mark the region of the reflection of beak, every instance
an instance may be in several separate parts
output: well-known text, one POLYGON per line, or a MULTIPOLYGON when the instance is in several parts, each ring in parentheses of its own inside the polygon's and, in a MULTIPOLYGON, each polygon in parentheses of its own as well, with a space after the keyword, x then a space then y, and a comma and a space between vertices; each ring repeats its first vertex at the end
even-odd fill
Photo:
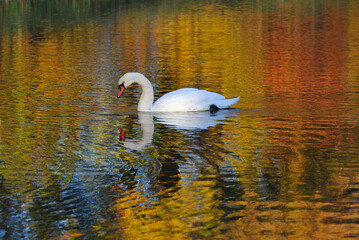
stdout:
POLYGON ((117 129, 119 130, 119 139, 122 143, 123 142, 126 140, 126 134, 121 128, 117 129))
POLYGON ((120 97, 123 93, 126 88, 124 87, 124 83, 122 83, 122 84, 118 86, 119 90, 118 96, 116 97, 120 98, 120 97))

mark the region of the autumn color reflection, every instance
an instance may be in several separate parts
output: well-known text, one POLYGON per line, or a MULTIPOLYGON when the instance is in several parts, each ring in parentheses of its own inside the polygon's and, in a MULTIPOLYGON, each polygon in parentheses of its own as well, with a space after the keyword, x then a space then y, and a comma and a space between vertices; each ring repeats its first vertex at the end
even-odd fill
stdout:
POLYGON ((339 239, 358 236, 358 124, 359 58, 358 1, 319 1, 109 1, 2 1, 0 7, 0 238, 26 239, 32 237, 43 239, 75 238, 174 239, 273 239, 284 238, 307 239, 339 239), (182 87, 196 87, 221 93, 226 96, 241 96, 241 100, 224 116, 207 113, 205 126, 196 125, 196 116, 151 116, 146 123, 135 107, 139 92, 131 91, 120 102, 116 97, 116 83, 119 76, 128 71, 140 71, 154 83, 155 97, 182 87), (126 133, 126 138, 119 138, 119 127, 126 133), (193 127, 177 124, 182 118, 193 127))

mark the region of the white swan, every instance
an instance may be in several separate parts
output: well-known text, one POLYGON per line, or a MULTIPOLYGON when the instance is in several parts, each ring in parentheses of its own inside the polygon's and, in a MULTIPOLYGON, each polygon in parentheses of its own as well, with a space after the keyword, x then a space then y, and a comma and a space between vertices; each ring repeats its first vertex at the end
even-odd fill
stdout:
POLYGON ((119 90, 118 97, 120 97, 126 88, 127 88, 133 83, 138 83, 142 89, 142 93, 138 105, 138 111, 149 112, 178 112, 201 111, 215 110, 228 108, 237 102, 241 98, 226 99, 223 95, 216 93, 203 90, 199 90, 194 88, 184 88, 167 93, 160 98, 154 103, 153 102, 154 97, 151 83, 145 76, 139 73, 132 72, 124 74, 119 80, 118 85, 119 90))

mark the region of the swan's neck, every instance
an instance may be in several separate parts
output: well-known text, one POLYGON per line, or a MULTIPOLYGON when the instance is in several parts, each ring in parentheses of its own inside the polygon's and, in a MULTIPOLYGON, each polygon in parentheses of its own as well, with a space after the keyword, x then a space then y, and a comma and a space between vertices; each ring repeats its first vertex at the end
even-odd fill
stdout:
POLYGON ((147 112, 152 111, 152 106, 154 97, 153 94, 153 88, 151 83, 148 79, 144 77, 145 78, 139 78, 137 81, 137 83, 141 86, 142 90, 142 92, 138 105, 138 111, 142 111, 147 112))

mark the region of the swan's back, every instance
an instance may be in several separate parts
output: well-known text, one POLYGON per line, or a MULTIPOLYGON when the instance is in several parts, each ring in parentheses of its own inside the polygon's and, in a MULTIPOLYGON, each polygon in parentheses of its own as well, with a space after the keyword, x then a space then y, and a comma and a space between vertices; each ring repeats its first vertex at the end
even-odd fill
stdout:
POLYGON ((227 99, 222 95, 217 93, 211 92, 204 90, 200 90, 193 88, 184 88, 165 94, 155 102, 152 107, 152 111, 157 112, 174 112, 197 111, 205 111, 210 110, 210 106, 214 105, 219 108, 227 108, 238 101, 240 97, 233 99, 227 99))

